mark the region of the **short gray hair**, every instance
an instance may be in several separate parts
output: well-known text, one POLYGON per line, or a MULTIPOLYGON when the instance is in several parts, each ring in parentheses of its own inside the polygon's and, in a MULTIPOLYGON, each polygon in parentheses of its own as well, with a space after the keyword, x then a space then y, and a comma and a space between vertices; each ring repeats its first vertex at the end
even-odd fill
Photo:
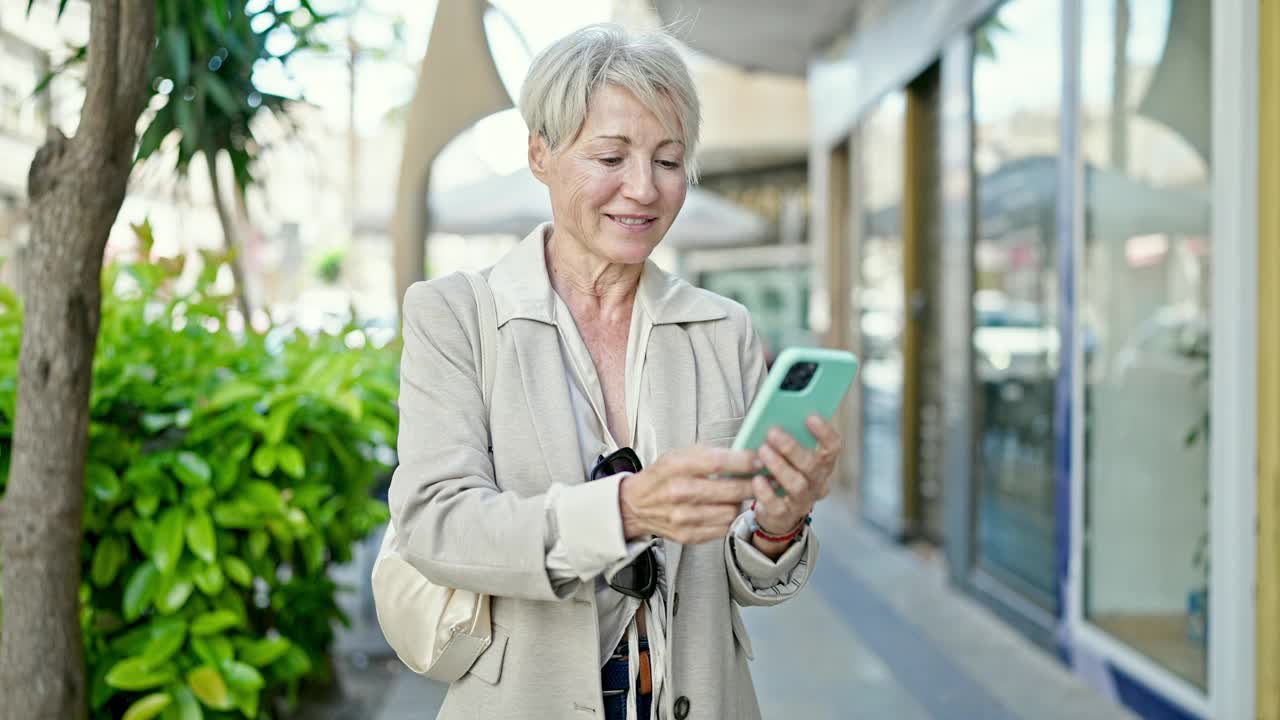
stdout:
POLYGON ((632 34, 620 25, 602 23, 587 26, 573 32, 548 47, 534 59, 522 88, 519 106, 529 131, 543 137, 552 153, 571 143, 577 136, 584 124, 591 95, 599 88, 610 84, 627 90, 649 109, 684 146, 686 175, 692 183, 697 177, 695 154, 700 128, 700 106, 688 68, 668 36, 660 32, 632 34))

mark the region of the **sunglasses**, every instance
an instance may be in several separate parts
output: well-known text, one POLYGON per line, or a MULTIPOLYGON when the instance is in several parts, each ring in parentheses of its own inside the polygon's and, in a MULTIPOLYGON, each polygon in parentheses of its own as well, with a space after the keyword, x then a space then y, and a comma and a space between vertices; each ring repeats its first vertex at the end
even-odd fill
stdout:
MULTIPOLYGON (((644 600, 652 596, 658 586, 658 567, 654 548, 650 546, 630 563, 616 573, 608 583, 611 588, 624 595, 644 600)), ((637 473, 643 468, 636 453, 630 447, 624 447, 606 456, 600 456, 589 473, 589 481, 605 478, 621 472, 637 473)))

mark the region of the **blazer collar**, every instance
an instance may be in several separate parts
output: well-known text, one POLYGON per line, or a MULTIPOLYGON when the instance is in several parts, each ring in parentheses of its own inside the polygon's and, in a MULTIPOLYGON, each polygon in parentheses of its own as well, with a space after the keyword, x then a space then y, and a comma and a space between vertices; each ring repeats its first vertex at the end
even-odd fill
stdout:
MULTIPOLYGON (((552 223, 542 223, 493 267, 488 279, 494 293, 499 327, 515 317, 555 325, 554 294, 547 272, 544 246, 552 228, 552 223)), ((710 293, 694 287, 682 279, 664 271, 650 260, 646 260, 637 292, 638 303, 654 325, 706 321, 727 317, 727 313, 710 293)))

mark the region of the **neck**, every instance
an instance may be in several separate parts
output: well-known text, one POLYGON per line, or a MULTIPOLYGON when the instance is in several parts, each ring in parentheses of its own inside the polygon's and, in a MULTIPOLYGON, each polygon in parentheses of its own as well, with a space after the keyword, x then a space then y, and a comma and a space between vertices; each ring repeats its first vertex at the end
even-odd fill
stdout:
POLYGON ((582 243, 564 233, 553 229, 544 247, 545 259, 550 283, 555 291, 575 313, 582 310, 593 316, 611 317, 629 315, 644 265, 612 263, 588 251, 582 243))

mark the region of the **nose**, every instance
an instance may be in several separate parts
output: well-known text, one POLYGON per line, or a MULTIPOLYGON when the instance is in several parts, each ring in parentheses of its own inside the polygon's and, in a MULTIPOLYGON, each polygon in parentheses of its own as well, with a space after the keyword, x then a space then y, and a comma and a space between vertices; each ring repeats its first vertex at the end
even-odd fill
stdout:
POLYGON ((638 203, 645 205, 655 202, 658 197, 658 190, 654 181, 654 174, 651 162, 632 163, 625 176, 622 190, 625 197, 638 203))

